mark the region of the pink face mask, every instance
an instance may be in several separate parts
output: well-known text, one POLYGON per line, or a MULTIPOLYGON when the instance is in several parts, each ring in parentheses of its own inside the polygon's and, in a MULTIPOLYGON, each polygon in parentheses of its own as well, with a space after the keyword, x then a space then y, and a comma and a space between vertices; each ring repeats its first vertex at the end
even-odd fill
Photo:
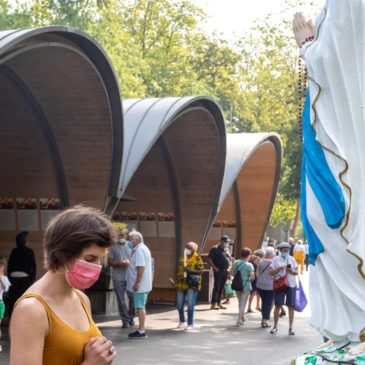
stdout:
POLYGON ((69 285, 77 289, 86 289, 90 287, 97 281, 99 277, 101 272, 102 266, 81 260, 77 259, 71 271, 66 267, 65 277, 69 285))

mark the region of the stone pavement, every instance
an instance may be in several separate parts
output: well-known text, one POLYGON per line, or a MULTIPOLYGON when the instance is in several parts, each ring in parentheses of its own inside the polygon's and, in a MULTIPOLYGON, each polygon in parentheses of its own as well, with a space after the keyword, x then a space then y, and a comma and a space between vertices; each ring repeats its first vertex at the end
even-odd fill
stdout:
MULTIPOLYGON (((309 308, 304 313, 296 314, 294 328, 296 336, 288 336, 288 322, 287 317, 281 318, 279 322, 279 332, 275 335, 271 335, 268 329, 261 328, 260 324, 261 318, 259 312, 247 314, 245 325, 240 328, 235 327, 237 307, 237 301, 233 300, 226 310, 210 310, 209 304, 201 304, 197 306, 195 315, 196 329, 188 332, 175 329, 178 321, 177 311, 174 307, 153 305, 149 309, 149 314, 147 319, 148 333, 148 338, 143 340, 128 340, 127 336, 130 330, 120 328, 121 322, 115 317, 95 317, 104 335, 112 340, 118 352, 114 364, 157 365, 215 364, 219 365, 230 364, 259 365, 289 365, 291 360, 297 356, 321 343, 321 337, 309 324, 309 308)), ((7 340, 4 345, 4 352, 0 356, 0 364, 7 364, 9 346, 7 340)), ((307 288, 307 275, 304 275, 303 280, 307 288)))

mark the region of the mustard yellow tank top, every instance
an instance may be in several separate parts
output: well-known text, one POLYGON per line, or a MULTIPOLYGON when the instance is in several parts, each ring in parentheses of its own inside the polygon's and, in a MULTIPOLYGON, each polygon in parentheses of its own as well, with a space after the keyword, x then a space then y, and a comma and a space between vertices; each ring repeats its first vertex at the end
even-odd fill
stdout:
POLYGON ((87 315, 90 325, 89 329, 85 331, 77 331, 64 322, 54 313, 45 300, 40 295, 31 293, 21 296, 16 304, 21 300, 27 298, 35 298, 42 303, 47 313, 49 325, 49 331, 47 336, 45 339, 43 357, 43 365, 78 365, 82 363, 83 359, 83 350, 86 343, 93 337, 101 336, 100 330, 98 329, 88 311, 85 303, 80 293, 76 289, 75 291, 81 302, 83 308, 87 315))

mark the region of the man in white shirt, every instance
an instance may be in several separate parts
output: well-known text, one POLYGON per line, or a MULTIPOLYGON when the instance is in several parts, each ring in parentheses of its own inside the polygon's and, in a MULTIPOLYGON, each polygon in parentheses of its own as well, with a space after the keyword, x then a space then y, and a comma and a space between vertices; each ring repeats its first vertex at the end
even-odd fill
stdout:
POLYGON ((289 335, 294 335, 292 328, 294 317, 295 296, 296 288, 296 274, 298 276, 296 260, 288 254, 292 246, 286 242, 282 242, 278 247, 280 254, 273 259, 269 269, 272 276, 274 276, 274 302, 275 306, 274 315, 274 325, 270 333, 275 335, 277 332, 277 326, 281 309, 284 304, 288 307, 289 315, 289 335), (275 280, 285 277, 286 275, 288 279, 288 287, 281 291, 275 289, 275 280))
POLYGON ((129 334, 129 338, 134 339, 147 338, 145 328, 146 312, 145 308, 147 301, 149 292, 152 290, 152 262, 150 250, 148 248, 143 242, 143 237, 141 233, 134 231, 129 234, 129 239, 133 246, 133 247, 127 273, 127 290, 133 293, 134 305, 138 313, 139 323, 139 327, 137 331, 129 334))

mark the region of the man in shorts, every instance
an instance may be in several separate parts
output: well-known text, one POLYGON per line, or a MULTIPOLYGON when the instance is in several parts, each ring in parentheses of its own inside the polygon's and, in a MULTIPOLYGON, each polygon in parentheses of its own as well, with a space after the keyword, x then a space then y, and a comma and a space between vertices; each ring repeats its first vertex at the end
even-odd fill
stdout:
POLYGON ((139 322, 139 326, 138 330, 129 334, 129 339, 141 339, 147 337, 145 329, 146 311, 145 309, 149 293, 152 289, 152 260, 150 251, 143 241, 143 237, 141 233, 134 231, 129 234, 129 239, 133 246, 127 273, 127 291, 133 293, 134 306, 138 313, 139 322))

